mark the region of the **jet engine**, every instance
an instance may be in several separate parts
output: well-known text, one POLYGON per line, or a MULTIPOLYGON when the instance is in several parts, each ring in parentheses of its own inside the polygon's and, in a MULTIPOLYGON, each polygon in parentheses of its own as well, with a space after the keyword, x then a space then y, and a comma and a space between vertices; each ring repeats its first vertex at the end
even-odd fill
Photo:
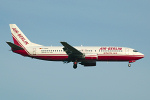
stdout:
POLYGON ((96 61, 94 60, 92 61, 83 61, 79 64, 86 66, 84 67, 89 66, 96 66, 96 61))

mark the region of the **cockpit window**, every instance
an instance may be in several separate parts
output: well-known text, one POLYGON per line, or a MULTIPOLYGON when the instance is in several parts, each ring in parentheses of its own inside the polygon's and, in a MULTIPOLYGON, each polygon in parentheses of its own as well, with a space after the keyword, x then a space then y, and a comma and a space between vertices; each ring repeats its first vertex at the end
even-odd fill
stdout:
POLYGON ((139 52, 137 50, 133 50, 133 52, 139 52))

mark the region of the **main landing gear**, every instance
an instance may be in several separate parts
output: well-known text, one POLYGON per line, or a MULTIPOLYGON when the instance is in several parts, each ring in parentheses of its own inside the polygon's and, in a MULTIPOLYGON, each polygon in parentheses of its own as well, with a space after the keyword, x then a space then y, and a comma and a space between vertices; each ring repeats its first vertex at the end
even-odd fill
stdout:
POLYGON ((77 62, 74 62, 73 68, 76 69, 77 67, 77 62))

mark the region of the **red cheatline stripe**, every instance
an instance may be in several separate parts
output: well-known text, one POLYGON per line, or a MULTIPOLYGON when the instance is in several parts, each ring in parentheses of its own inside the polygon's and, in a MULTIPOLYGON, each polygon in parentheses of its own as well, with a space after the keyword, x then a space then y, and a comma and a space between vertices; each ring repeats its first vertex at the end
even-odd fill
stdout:
MULTIPOLYGON (((66 54, 47 54, 50 55, 68 55, 66 54)), ((48 55, 46 54, 41 54, 42 55, 48 55)), ((40 55, 40 54, 39 54, 39 55, 40 55)))
POLYGON ((129 56, 140 57, 138 56, 143 57, 143 55, 127 55, 121 54, 123 55, 119 54, 113 54, 115 55, 111 54, 113 55, 109 54, 98 54, 98 56, 129 56))

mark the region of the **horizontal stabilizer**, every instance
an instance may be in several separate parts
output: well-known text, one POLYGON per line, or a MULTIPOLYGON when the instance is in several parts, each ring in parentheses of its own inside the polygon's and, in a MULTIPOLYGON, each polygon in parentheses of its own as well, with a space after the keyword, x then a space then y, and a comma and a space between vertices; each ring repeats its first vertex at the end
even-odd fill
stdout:
POLYGON ((10 42, 5 42, 14 50, 23 50, 23 48, 17 45, 10 42))

